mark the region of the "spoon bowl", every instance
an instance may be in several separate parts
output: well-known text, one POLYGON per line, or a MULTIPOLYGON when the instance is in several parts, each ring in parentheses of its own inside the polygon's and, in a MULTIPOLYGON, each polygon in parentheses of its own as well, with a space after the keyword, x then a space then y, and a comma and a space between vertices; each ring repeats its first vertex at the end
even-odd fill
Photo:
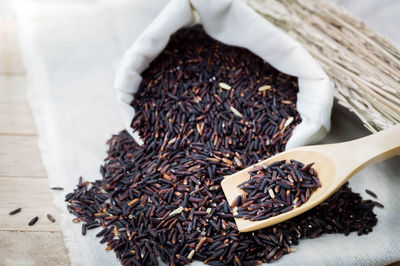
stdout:
MULTIPOLYGON (((307 211, 323 202, 352 177, 356 173, 366 166, 394 156, 400 153, 400 124, 393 127, 360 139, 342 143, 322 145, 308 146, 298 148, 280 153, 268 159, 251 166, 225 178, 221 183, 222 188, 229 204, 240 195, 245 192, 237 186, 250 178, 249 172, 253 167, 271 163, 282 160, 290 161, 292 159, 306 164, 314 162, 313 168, 317 171, 321 187, 312 193, 308 201, 290 211, 259 221, 252 221, 241 218, 234 218, 239 231, 244 232, 252 231, 267 227, 278 223, 283 222, 307 211)), ((233 214, 237 215, 236 208, 233 208, 233 214)))

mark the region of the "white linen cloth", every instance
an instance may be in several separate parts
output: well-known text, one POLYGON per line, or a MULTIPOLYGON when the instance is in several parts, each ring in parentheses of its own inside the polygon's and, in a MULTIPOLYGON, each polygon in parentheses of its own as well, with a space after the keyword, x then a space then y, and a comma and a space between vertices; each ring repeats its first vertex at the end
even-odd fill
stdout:
MULTIPOLYGON (((39 133, 39 143, 49 180, 49 186, 62 186, 68 192, 73 190, 80 175, 91 181, 100 178, 99 167, 106 153, 105 141, 124 127, 119 108, 113 90, 114 66, 119 57, 154 18, 167 2, 160 0, 112 0, 108 1, 17 2, 16 10, 20 36, 21 49, 29 80, 29 98, 39 133)), ((359 237, 354 233, 346 237, 340 234, 324 235, 316 239, 301 240, 294 253, 285 256, 274 264, 283 265, 369 265, 386 264, 400 260, 400 207, 398 192, 400 188, 400 158, 394 158, 385 162, 369 167, 352 178, 351 183, 353 190, 368 198, 364 191, 365 187, 376 192, 386 208, 374 210, 378 216, 379 222, 372 233, 359 237)), ((104 248, 94 236, 95 232, 89 231, 86 237, 81 236, 79 224, 72 223, 72 216, 67 212, 63 193, 55 190, 52 195, 61 214, 62 228, 72 265, 120 265, 112 252, 106 252, 104 248)), ((334 134, 330 134, 328 142, 348 140, 366 133, 354 118, 348 119, 348 113, 342 111, 336 114, 337 119, 333 121, 334 134)))
MULTIPOLYGON (((140 75, 165 47, 171 35, 181 28, 195 23, 195 18, 192 14, 192 9, 196 10, 200 17, 200 22, 204 27, 205 31, 212 37, 226 44, 243 47, 248 49, 262 58, 280 71, 290 75, 298 77, 299 91, 296 105, 303 121, 297 126, 287 144, 288 149, 319 141, 325 137, 330 128, 330 117, 333 99, 333 88, 326 74, 319 65, 302 46, 241 2, 233 0, 172 0, 143 32, 129 49, 125 52, 117 72, 114 84, 120 104, 126 128, 131 132, 130 125, 135 112, 130 105, 142 79, 140 75)), ((139 135, 136 133, 132 136, 140 143, 139 135)))

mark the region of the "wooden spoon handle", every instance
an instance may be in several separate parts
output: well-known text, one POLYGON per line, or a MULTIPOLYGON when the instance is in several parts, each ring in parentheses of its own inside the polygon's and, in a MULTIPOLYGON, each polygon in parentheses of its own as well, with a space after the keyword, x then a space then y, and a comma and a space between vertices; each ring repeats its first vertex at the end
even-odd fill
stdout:
POLYGON ((400 154, 400 123, 392 127, 359 139, 339 144, 337 148, 335 148, 336 152, 334 157, 336 162, 340 163, 337 169, 342 172, 343 176, 347 176, 347 180, 356 173, 367 166, 400 154), (341 170, 340 165, 343 166, 341 170), (339 162, 336 159, 338 157, 339 162))

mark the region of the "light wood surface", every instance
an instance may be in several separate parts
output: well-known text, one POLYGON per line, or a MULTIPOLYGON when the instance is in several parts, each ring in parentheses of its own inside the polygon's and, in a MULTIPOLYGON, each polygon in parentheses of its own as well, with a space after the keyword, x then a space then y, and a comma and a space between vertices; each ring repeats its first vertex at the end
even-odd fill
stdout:
POLYGON ((22 63, 20 59, 20 54, 18 48, 18 42, 16 26, 15 20, 8 18, 0 18, 0 75, 10 75, 14 76, 21 75, 25 75, 25 71, 22 63))
POLYGON ((0 257, 1 255, 0 265, 11 265, 36 266, 47 265, 58 266, 69 265, 69 260, 68 255, 63 244, 63 235, 59 232, 30 232, 20 231, 16 232, 6 231, 0 231, 0 257))
POLYGON ((26 76, 20 75, 0 74, 0 122, 0 133, 3 134, 16 135, 14 134, 23 135, 36 135, 36 130, 30 109, 26 101, 25 93, 26 95, 26 76))
POLYGON ((52 200, 50 190, 47 183, 47 176, 42 164, 40 152, 37 143, 37 133, 29 106, 26 99, 26 77, 19 54, 15 21, 11 19, 0 19, 0 265, 69 265, 68 253, 64 243, 59 222, 60 218, 52 200), (27 225, 34 216, 40 217, 34 226, 27 225), (17 208, 22 208, 21 212, 12 216, 7 213, 17 208), (56 219, 56 223, 51 223, 46 216, 48 212, 56 219))
POLYGON ((37 144, 37 136, 28 136, 1 134, 0 137, 0 176, 32 177, 46 177, 46 174, 42 164, 41 157, 37 144))

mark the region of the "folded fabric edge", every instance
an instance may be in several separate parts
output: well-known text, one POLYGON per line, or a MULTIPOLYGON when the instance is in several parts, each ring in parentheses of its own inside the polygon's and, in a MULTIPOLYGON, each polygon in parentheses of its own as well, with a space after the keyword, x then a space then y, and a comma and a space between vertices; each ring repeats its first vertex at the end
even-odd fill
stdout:
POLYGON ((304 116, 301 123, 296 126, 291 137, 289 139, 286 145, 286 150, 289 150, 298 147, 317 143, 325 138, 325 137, 329 131, 330 125, 330 120, 327 126, 322 126, 322 125, 311 120, 304 116))

